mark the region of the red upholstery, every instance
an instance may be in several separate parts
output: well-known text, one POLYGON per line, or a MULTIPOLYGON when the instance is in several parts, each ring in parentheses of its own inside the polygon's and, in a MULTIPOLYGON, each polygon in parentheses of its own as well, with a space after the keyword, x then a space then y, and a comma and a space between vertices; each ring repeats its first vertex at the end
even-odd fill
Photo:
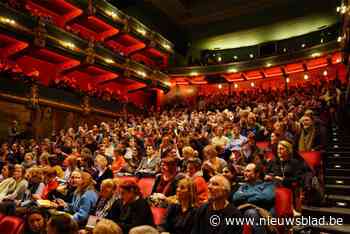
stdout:
POLYGON ((22 231, 24 223, 23 220, 17 217, 11 216, 7 216, 3 218, 2 218, 0 222, 0 233, 13 234, 20 234, 22 231))
POLYGON ((5 216, 6 218, 6 215, 2 214, 0 214, 0 223, 1 221, 5 216))
POLYGON ((166 208, 151 207, 151 209, 153 216, 154 222, 157 226, 158 225, 162 224, 164 218, 166 214, 167 210, 166 208))
POLYGON ((141 192, 144 198, 145 197, 149 197, 147 196, 151 195, 152 190, 154 182, 155 182, 155 178, 151 177, 149 178, 141 178, 138 182, 139 187, 141 192))
POLYGON ((268 161, 272 161, 275 157, 275 156, 272 151, 269 151, 265 153, 265 159, 268 161))
POLYGON ((276 187, 275 192, 275 212, 277 217, 288 217, 293 215, 293 205, 292 207, 293 201, 293 193, 290 189, 282 187, 276 187))
POLYGON ((116 178, 120 179, 121 181, 121 182, 126 180, 130 180, 136 182, 137 184, 138 178, 134 176, 117 176, 116 178))
POLYGON ((315 170, 319 165, 320 167, 321 161, 321 152, 317 151, 312 151, 308 152, 298 152, 305 161, 308 166, 313 170, 315 170))
POLYGON ((250 225, 246 224, 244 224, 243 229, 243 230, 242 234, 252 234, 252 227, 250 225))
POLYGON ((257 147, 263 150, 268 148, 269 144, 269 141, 257 141, 256 144, 257 147))

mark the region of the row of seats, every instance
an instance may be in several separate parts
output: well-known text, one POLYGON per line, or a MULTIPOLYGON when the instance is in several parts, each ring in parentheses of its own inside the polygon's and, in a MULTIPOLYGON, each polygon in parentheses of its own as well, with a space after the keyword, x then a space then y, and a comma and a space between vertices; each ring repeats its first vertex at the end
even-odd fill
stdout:
POLYGON ((21 234, 23 231, 24 225, 24 221, 20 218, 12 216, 5 216, 7 215, 0 214, 0 233, 9 234, 21 234))

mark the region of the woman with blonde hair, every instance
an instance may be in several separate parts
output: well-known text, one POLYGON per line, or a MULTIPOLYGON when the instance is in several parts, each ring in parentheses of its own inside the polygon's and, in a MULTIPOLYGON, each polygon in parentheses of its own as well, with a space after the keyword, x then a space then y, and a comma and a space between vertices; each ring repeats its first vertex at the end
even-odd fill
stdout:
POLYGON ((227 165, 226 161, 218 157, 218 153, 214 145, 207 145, 203 150, 203 155, 204 153, 205 160, 202 166, 203 174, 204 178, 207 180, 209 180, 209 178, 217 174, 222 173, 223 168, 227 165))
POLYGON ((191 233, 191 229, 192 229, 195 212, 195 210, 198 206, 196 187, 192 179, 190 178, 184 178, 179 181, 176 191, 176 195, 178 203, 177 204, 173 204, 168 207, 167 214, 161 227, 165 231, 174 234, 191 233))
POLYGON ((96 172, 93 176, 93 178, 96 182, 95 188, 96 188, 99 192, 102 181, 106 179, 110 179, 113 178, 113 174, 112 170, 108 167, 108 162, 106 157, 102 155, 98 154, 95 159, 95 163, 97 171, 96 172))
POLYGON ((97 193, 95 192, 94 185, 91 175, 85 172, 77 172, 76 174, 74 171, 74 176, 75 177, 71 176, 71 180, 74 180, 77 185, 76 189, 73 196, 72 202, 68 204, 60 198, 56 200, 58 206, 64 207, 67 212, 73 214, 73 219, 81 225, 85 223, 89 217, 89 213, 92 211, 96 204, 98 197, 97 193))

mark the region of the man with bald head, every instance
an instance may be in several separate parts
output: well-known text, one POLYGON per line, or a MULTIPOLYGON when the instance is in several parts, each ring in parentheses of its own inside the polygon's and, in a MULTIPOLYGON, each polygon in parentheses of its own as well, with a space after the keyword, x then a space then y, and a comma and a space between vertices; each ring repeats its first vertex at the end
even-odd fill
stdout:
POLYGON ((237 218, 241 217, 241 215, 237 208, 232 204, 229 203, 228 198, 230 191, 230 183, 224 176, 220 175, 214 175, 209 181, 208 185, 208 189, 209 201, 201 207, 198 210, 195 215, 193 227, 192 234, 222 234, 241 233, 243 227, 236 225, 227 225, 224 218, 237 218))

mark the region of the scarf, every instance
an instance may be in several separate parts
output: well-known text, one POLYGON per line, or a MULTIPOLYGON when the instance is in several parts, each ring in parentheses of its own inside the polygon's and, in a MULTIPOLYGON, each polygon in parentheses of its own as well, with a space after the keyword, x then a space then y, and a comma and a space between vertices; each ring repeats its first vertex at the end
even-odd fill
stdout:
POLYGON ((301 131, 301 135, 299 139, 298 150, 301 152, 307 151, 311 151, 313 142, 314 140, 316 130, 315 127, 310 127, 310 128, 306 130, 304 129, 301 131))

